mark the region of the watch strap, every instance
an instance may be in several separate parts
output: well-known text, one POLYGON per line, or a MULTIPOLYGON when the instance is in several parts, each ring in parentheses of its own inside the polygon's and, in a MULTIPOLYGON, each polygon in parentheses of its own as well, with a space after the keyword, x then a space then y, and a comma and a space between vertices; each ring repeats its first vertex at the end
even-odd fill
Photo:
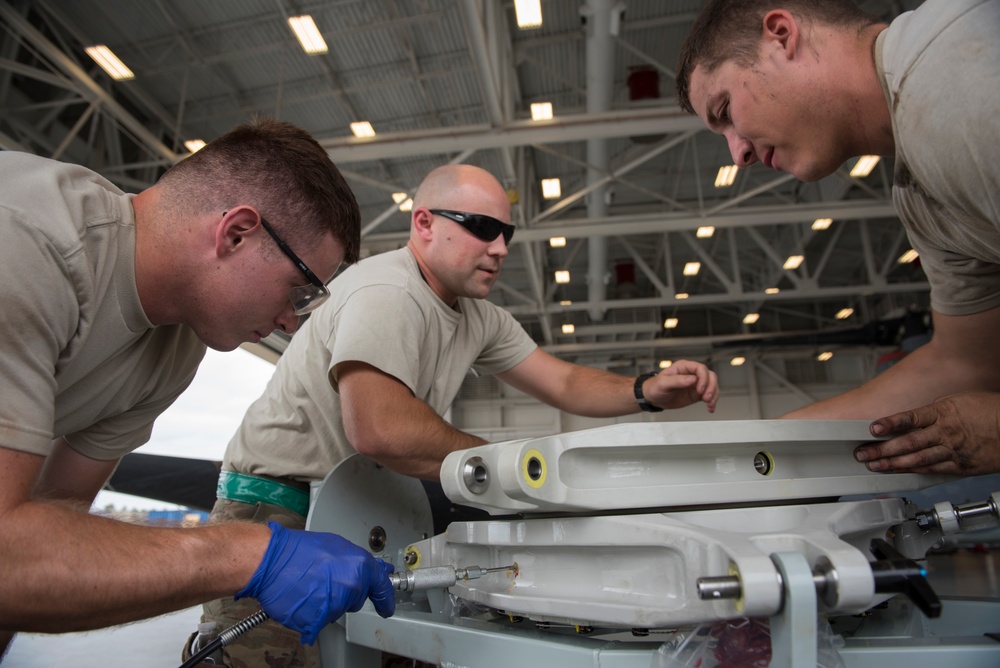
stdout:
POLYGON ((650 403, 644 396, 642 388, 645 381, 652 377, 656 376, 658 372, 648 372, 637 377, 634 384, 634 394, 640 409, 646 412, 662 412, 663 409, 650 403))

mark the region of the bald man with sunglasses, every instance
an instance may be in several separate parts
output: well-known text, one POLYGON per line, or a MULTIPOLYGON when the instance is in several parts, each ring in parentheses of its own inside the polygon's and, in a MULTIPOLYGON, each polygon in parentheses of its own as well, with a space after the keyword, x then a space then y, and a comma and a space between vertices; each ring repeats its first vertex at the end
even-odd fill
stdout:
MULTIPOLYGON (((464 164, 437 168, 425 178, 414 196, 409 244, 404 248, 364 259, 329 284, 331 296, 300 329, 284 353, 264 394, 252 405, 226 451, 215 517, 279 521, 294 529, 303 526, 308 508, 308 482, 319 481, 344 458, 357 451, 398 472, 437 482, 441 462, 450 452, 483 444, 485 440, 455 428, 443 419, 471 368, 480 375, 489 374, 543 402, 575 415, 606 417, 683 407, 703 400, 712 413, 718 397, 717 375, 698 362, 681 361, 657 375, 628 377, 565 362, 541 350, 508 312, 485 300, 497 280, 514 234, 506 190, 489 172, 464 164)), ((300 646, 294 633, 275 627, 253 631, 229 648, 227 660, 249 666, 265 666, 264 650, 309 665, 317 650, 300 646)), ((253 612, 253 605, 229 599, 206 605, 206 619, 227 626, 253 612)))

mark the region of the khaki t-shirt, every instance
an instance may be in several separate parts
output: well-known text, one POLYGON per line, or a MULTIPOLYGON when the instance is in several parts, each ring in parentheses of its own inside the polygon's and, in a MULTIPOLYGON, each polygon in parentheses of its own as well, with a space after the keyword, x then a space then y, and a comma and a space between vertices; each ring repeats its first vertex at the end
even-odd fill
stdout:
POLYGON ((330 284, 332 298, 309 317, 283 354, 263 395, 250 407, 226 451, 222 468, 252 474, 294 478, 305 481, 320 480, 340 461, 354 452, 344 433, 339 396, 329 374, 337 365, 350 360, 367 363, 399 380, 441 416, 449 408, 470 368, 481 374, 495 374, 510 370, 538 347, 509 313, 485 300, 459 298, 458 309, 448 308, 424 282, 411 251, 406 248, 362 260, 330 284))
POLYGON ((187 326, 153 327, 140 306, 134 275, 135 226, 131 198, 97 174, 80 167, 16 152, 0 152, 0 376, 5 387, 0 405, 0 446, 47 456, 54 437, 65 436, 72 447, 83 454, 101 460, 116 459, 148 440, 155 417, 168 407, 192 379, 206 348, 187 326))
POLYGON ((995 0, 929 0, 916 10, 899 16, 879 37, 876 44, 876 65, 892 115, 896 152, 893 201, 931 284, 933 309, 945 315, 967 315, 1000 306, 1000 3, 995 0))

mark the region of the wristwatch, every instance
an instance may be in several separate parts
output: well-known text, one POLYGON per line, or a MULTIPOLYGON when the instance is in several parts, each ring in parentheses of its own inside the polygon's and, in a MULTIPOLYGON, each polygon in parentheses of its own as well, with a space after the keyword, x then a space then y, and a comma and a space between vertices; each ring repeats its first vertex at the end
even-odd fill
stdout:
POLYGON ((643 411, 650 412, 662 412, 663 409, 648 402, 644 396, 642 388, 644 382, 648 379, 657 375, 658 372, 648 372, 637 377, 634 386, 634 391, 635 397, 639 406, 643 411))

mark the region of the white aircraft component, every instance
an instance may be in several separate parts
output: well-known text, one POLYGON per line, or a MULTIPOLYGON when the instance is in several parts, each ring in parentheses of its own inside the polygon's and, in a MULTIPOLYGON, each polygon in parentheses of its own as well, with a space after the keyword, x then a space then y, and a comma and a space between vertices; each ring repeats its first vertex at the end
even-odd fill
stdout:
POLYGON ((607 512, 617 510, 767 502, 915 490, 948 480, 945 476, 871 473, 853 457, 853 450, 862 443, 873 441, 866 421, 761 420, 626 424, 523 440, 495 443, 451 453, 441 465, 441 483, 451 500, 499 514, 515 512, 607 512))
MULTIPOLYGON (((380 650, 444 665, 501 668, 513 665, 657 667, 664 646, 650 641, 660 630, 742 617, 771 617, 772 665, 816 665, 816 611, 832 617, 863 612, 903 591, 932 617, 942 609, 917 562, 947 531, 964 530, 1000 519, 1000 493, 981 503, 919 511, 899 497, 838 502, 840 495, 875 495, 926 488, 950 477, 873 474, 853 459, 853 449, 871 439, 864 421, 717 421, 713 422, 626 424, 547 437, 490 444, 449 455, 441 469, 442 484, 452 501, 488 510, 491 519, 451 522, 445 532, 433 536, 429 506, 420 483, 356 456, 342 462, 314 492, 307 528, 339 533, 402 569, 474 567, 479 579, 457 580, 445 590, 409 591, 397 598, 397 615, 384 620, 367 608, 325 628, 319 638, 324 665, 378 666, 380 650), (618 633, 610 646, 586 636, 597 628, 599 634, 618 633)), ((888 617, 885 642, 848 644, 842 653, 849 668, 883 667, 886 650, 909 668, 937 665, 937 658, 919 650, 921 643, 949 649, 966 666, 1000 666, 1000 646, 983 640, 983 615, 996 617, 997 605, 986 609, 949 601, 952 616, 935 632, 921 622, 923 616, 905 600, 888 617), (903 615, 909 630, 898 638, 891 621, 903 615)))
POLYGON ((774 615, 781 609, 783 588, 771 553, 793 551, 803 554, 811 567, 837 573, 824 612, 858 613, 888 598, 876 593, 867 555, 871 539, 884 538, 886 527, 906 521, 901 499, 882 499, 862 502, 782 506, 763 509, 731 509, 637 515, 453 522, 445 533, 408 547, 417 556, 410 568, 441 564, 518 564, 515 578, 500 574, 454 585, 450 591, 460 598, 534 620, 577 626, 616 626, 628 628, 662 628, 737 617, 774 615), (702 600, 698 593, 698 578, 735 575, 742 585, 739 599, 702 600))

